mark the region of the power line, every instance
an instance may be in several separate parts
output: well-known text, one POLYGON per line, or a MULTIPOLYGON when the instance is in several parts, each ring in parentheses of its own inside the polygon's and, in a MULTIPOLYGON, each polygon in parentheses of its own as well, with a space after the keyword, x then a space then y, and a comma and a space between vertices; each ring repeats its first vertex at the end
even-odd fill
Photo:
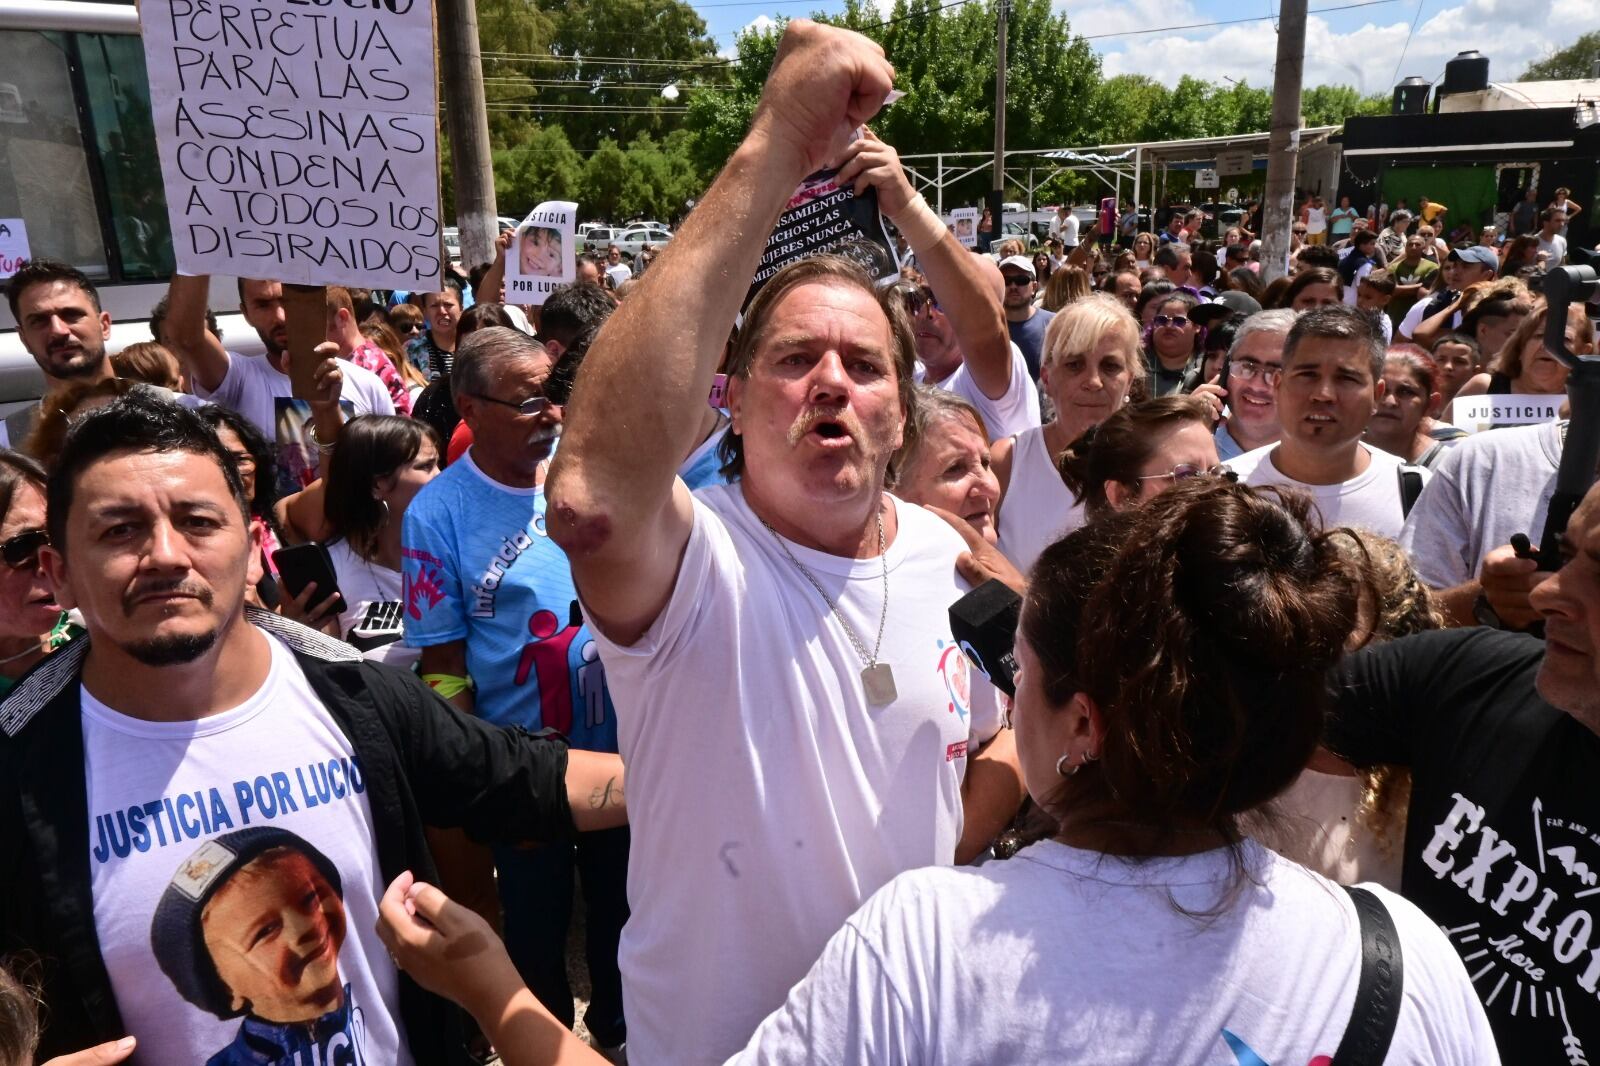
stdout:
POLYGON ((1390 80, 1391 85, 1396 83, 1411 39, 1412 39, 1420 19, 1425 0, 1418 0, 1417 8, 1409 31, 1404 43, 1396 65, 1395 71, 1390 80))
MULTIPOLYGON (((1121 31, 1082 36, 1082 40, 1095 40, 1125 36, 1182 31, 1273 20, 1276 16, 1268 15, 1153 28, 1121 31)), ((1343 11, 1395 3, 1398 0, 1364 0, 1364 2, 1347 4, 1310 10, 1308 14, 1343 11)))
MULTIPOLYGON (((489 85, 546 87, 559 90, 579 90, 587 92, 602 92, 614 90, 660 91, 666 83, 659 81, 617 81, 601 80, 597 82, 569 79, 544 79, 505 77, 488 77, 483 80, 489 85)), ((719 85, 673 81, 679 90, 736 91, 737 85, 719 85)))
POLYGON ((968 3, 974 2, 974 0, 950 0, 952 1, 926 11, 912 12, 897 18, 892 18, 881 22, 869 24, 857 27, 846 27, 858 31, 886 27, 898 23, 923 18, 953 8, 963 6, 968 3))
POLYGON ((571 55, 536 53, 496 52, 484 51, 481 56, 485 60, 496 60, 512 62, 560 62, 580 64, 666 67, 683 68, 701 67, 706 68, 736 64, 737 60, 721 57, 708 57, 701 59, 685 59, 681 60, 633 57, 590 55, 571 55))
POLYGON ((487 111, 530 112, 638 114, 644 115, 679 114, 687 112, 688 107, 646 107, 634 105, 600 105, 546 104, 534 102, 508 102, 490 101, 486 106, 487 111))

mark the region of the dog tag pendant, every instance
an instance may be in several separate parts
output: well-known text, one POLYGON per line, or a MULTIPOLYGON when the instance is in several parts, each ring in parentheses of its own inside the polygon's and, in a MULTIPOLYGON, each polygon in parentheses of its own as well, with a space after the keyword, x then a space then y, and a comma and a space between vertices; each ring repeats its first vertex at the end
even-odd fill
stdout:
POLYGON ((867 701, 874 706, 885 706, 895 701, 897 697, 897 690, 890 665, 885 662, 877 662, 863 668, 861 675, 867 701))

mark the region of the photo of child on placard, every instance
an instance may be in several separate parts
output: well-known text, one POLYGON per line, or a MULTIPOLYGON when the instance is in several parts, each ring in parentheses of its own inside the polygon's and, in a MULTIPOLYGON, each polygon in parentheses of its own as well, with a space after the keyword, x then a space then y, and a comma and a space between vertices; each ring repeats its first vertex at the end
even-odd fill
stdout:
POLYGON ((959 243, 968 248, 976 248, 978 235, 979 211, 975 208, 957 208, 950 213, 949 220, 952 230, 959 243))
POLYGON ((558 277, 562 276, 562 235, 558 229, 540 226, 528 226, 519 230, 516 244, 521 273, 527 276, 558 277))
POLYGON ((576 278, 576 250, 574 232, 577 204, 569 202, 546 202, 537 206, 520 224, 506 258, 505 286, 507 303, 525 306, 541 306, 554 289, 576 278))

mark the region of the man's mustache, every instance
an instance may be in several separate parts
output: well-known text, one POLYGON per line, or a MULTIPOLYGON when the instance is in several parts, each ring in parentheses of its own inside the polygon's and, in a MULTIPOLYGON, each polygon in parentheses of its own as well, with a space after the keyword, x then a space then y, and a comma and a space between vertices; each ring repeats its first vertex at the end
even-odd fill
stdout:
POLYGON ((851 438, 858 441, 864 439, 865 435, 862 425, 851 410, 843 406, 820 406, 811 408, 801 414, 789 430, 788 437, 791 446, 797 445, 804 436, 822 422, 834 422, 840 425, 851 438))
POLYGON ((152 596, 165 595, 180 595, 192 597, 208 608, 212 606, 214 597, 211 589, 202 583, 186 579, 175 580, 147 581, 137 583, 124 592, 122 604, 125 614, 131 616, 139 601, 152 596))

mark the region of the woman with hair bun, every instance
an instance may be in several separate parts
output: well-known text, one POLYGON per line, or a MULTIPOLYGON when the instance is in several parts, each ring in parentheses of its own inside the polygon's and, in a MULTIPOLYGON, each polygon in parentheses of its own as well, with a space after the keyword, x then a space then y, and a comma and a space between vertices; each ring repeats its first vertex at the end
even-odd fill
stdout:
MULTIPOLYGON (((1308 503, 1210 479, 1186 483, 1140 507, 1093 522, 1046 549, 1034 568, 1019 626, 1015 726, 1028 791, 1059 823, 1058 833, 1007 860, 973 868, 927 868, 900 874, 854 914, 735 1062, 1000 1063, 1323 1063, 1335 1054, 1349 1024, 1363 957, 1353 901, 1331 882, 1240 836, 1239 816, 1274 797, 1294 780, 1317 744, 1322 725, 1325 675, 1356 623, 1356 584, 1337 546, 1310 521, 1308 503)), ((1496 1063, 1495 1043, 1472 985, 1446 937, 1416 907, 1384 889, 1373 889, 1398 928, 1404 987, 1387 1063, 1496 1063)))

